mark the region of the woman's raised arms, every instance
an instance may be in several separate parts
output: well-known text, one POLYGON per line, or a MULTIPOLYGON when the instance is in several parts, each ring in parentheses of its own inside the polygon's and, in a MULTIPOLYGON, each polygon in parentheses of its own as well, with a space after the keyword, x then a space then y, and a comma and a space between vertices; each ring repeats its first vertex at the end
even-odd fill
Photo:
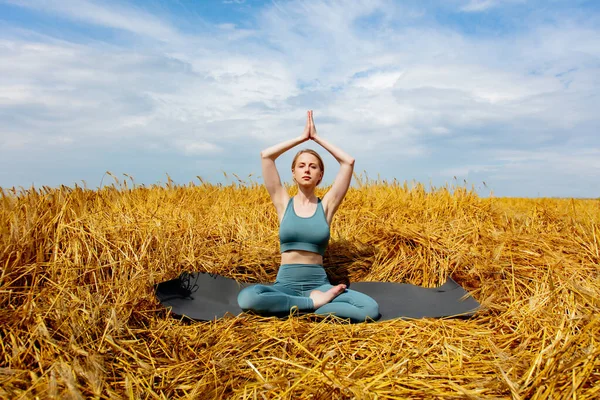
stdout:
POLYGON ((305 128, 301 136, 277 144, 266 149, 261 152, 261 158, 263 179, 268 192, 275 207, 280 221, 283 217, 289 199, 289 195, 281 183, 280 177, 276 167, 275 160, 286 151, 295 146, 310 139, 310 116, 311 112, 307 112, 307 120, 305 128))
POLYGON ((310 138, 327 150, 340 164, 340 169, 331 188, 325 195, 322 200, 328 224, 331 224, 334 215, 342 201, 349 187, 352 177, 355 162, 354 158, 349 155, 339 148, 318 136, 314 123, 312 109, 309 113, 310 123, 310 138))

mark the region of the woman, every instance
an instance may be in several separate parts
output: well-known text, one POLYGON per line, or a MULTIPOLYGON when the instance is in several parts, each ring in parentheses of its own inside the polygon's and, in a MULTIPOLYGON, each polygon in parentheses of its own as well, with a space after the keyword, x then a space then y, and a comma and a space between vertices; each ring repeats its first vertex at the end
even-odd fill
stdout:
POLYGON ((349 187, 353 171, 354 159, 343 151, 317 135, 312 115, 312 111, 308 111, 305 129, 301 136, 270 147, 261 152, 263 177, 267 189, 278 214, 280 226, 281 265, 274 285, 253 285, 242 290, 237 298, 241 309, 254 311, 261 314, 275 314, 288 313, 294 307, 301 311, 325 315, 330 314, 356 321, 364 321, 368 319, 377 319, 379 315, 378 304, 369 296, 346 288, 344 284, 333 286, 329 282, 323 266, 323 256, 330 237, 330 224, 349 187), (310 139, 313 140, 332 154, 340 164, 340 169, 334 183, 322 200, 316 197, 315 188, 321 182, 324 172, 324 166, 319 154, 312 150, 302 150, 295 157, 292 163, 293 178, 298 187, 298 194, 291 199, 281 183, 275 162, 276 158, 289 149, 310 139))

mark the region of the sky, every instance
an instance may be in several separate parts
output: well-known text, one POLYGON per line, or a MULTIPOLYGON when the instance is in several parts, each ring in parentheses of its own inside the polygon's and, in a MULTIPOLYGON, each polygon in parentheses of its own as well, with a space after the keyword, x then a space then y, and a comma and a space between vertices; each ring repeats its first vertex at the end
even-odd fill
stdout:
MULTIPOLYGON (((356 158, 355 171, 364 178, 418 182, 427 186, 473 186, 481 196, 600 198, 600 1, 568 0, 405 0, 296 0, 153 0, 137 1, 49 0, 0 0, 0 188, 84 185, 92 189, 115 179, 142 185, 207 181, 217 183, 261 182, 260 150, 302 134, 307 110, 313 110, 318 134, 356 158)), ((325 157, 325 185, 335 180, 337 161, 315 142, 307 142, 285 153, 276 161, 283 182, 291 183, 290 159, 301 148, 315 148, 325 157)))

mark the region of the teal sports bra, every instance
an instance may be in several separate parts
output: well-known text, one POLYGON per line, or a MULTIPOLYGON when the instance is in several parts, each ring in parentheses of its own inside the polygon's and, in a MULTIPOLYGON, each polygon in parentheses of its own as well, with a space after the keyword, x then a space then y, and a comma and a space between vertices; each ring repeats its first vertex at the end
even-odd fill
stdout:
POLYGON ((330 229, 327 223, 325 213, 320 199, 318 199, 317 208, 314 214, 310 217, 300 217, 294 212, 293 197, 289 201, 279 228, 280 248, 281 253, 292 250, 300 250, 317 253, 323 256, 327 247, 330 236, 330 229))

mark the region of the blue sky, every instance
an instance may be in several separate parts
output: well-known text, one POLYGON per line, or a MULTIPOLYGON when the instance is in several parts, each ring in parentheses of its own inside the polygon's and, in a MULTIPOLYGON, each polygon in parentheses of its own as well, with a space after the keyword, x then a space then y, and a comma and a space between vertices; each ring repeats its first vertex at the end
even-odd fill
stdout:
MULTIPOLYGON (((0 187, 87 184, 91 189, 99 186, 106 170, 123 180, 127 174, 143 185, 165 182, 168 174, 176 183, 198 182, 197 175, 210 182, 230 182, 223 173, 260 182, 259 150, 302 133, 306 109, 313 109, 318 132, 356 157, 356 170, 374 178, 416 181, 435 186, 457 183, 475 186, 482 195, 513 196, 600 197, 600 1, 553 0, 345 1, 231 1, 153 0, 144 2, 73 0, 0 0, 0 187)), ((291 182, 289 167, 295 148, 277 161, 283 181, 291 182)), ((320 148, 326 162, 325 183, 331 183, 337 170, 335 160, 320 148)), ((319 149, 314 143, 301 146, 319 149)))

